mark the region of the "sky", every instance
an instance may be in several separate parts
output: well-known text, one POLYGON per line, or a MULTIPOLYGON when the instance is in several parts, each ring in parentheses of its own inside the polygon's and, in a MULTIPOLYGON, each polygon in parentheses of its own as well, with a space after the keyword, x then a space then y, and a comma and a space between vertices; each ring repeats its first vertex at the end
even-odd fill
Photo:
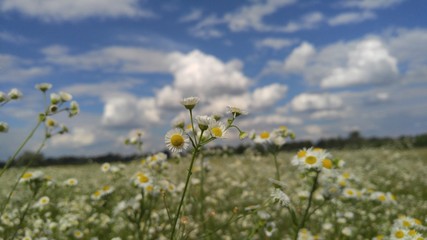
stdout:
MULTIPOLYGON (((0 107, 0 120, 9 124, 9 132, 0 134, 0 159, 11 156, 36 123, 38 113, 43 111, 44 105, 42 94, 33 87, 38 83, 47 82, 54 84, 49 93, 63 91, 70 93, 80 106, 80 115, 70 119, 64 113, 53 117, 68 127, 71 133, 51 138, 42 152, 48 156, 76 155, 90 156, 108 153, 130 154, 135 150, 123 144, 123 140, 136 128, 144 129, 144 151, 152 152, 164 149, 164 135, 179 118, 188 119, 188 114, 180 104, 180 99, 197 95, 201 100, 195 111, 195 115, 226 114, 226 106, 237 106, 250 112, 236 122, 245 130, 270 130, 284 124, 295 132, 298 140, 345 136, 356 129, 364 136, 394 136, 422 134, 427 130, 427 4, 419 0, 303 0, 197 1, 111 0, 0 0, 0 90, 6 93, 13 87, 23 91, 23 98, 0 107)), ((29 150, 37 148, 43 136, 41 128, 25 148, 29 150)), ((235 144, 237 140, 231 137, 224 144, 235 144)))

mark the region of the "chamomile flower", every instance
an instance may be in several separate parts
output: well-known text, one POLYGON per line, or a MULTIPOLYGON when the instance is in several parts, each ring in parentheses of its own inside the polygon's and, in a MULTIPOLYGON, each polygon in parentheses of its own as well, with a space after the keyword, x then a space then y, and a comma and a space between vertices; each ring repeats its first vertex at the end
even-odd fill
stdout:
POLYGON ((74 238, 79 239, 83 238, 84 234, 82 231, 78 230, 74 230, 73 233, 74 238))
POLYGON ((227 131, 226 127, 222 122, 211 119, 210 123, 209 124, 209 132, 212 137, 219 138, 225 138, 227 133, 227 131))
POLYGON ((17 100, 21 98, 22 98, 23 95, 21 91, 16 88, 14 88, 10 90, 8 94, 8 97, 12 100, 17 100))
POLYGON ((50 198, 46 196, 44 196, 40 198, 36 204, 36 208, 37 207, 41 208, 49 204, 50 202, 50 198))
POLYGON ((1 103, 5 102, 9 100, 9 97, 4 92, 0 91, 0 103, 1 103))
POLYGON ((237 117, 241 115, 247 115, 248 113, 248 112, 240 108, 232 106, 228 106, 227 108, 227 112, 231 113, 234 117, 237 117))
POLYGON ((67 186, 76 186, 78 184, 78 180, 75 178, 70 178, 66 180, 65 180, 64 184, 67 186))
POLYGON ((44 174, 42 172, 38 171, 34 172, 25 172, 20 179, 20 182, 24 183, 27 182, 39 180, 43 179, 44 174))
POLYGON ((72 100, 72 95, 66 92, 61 92, 63 91, 59 92, 59 96, 60 96, 62 102, 67 102, 71 100, 72 100))
POLYGON ((141 172, 137 172, 134 177, 134 179, 133 181, 134 185, 140 188, 144 188, 143 189, 149 185, 153 184, 152 183, 152 180, 150 176, 148 174, 141 172))
POLYGON ((52 84, 48 83, 39 83, 41 84, 37 84, 36 83, 35 88, 43 92, 45 92, 50 89, 52 88, 52 84))
POLYGON ((208 129, 210 121, 211 121, 211 117, 209 116, 204 115, 200 116, 197 116, 196 119, 197 122, 200 129, 200 130, 204 131, 208 129))
POLYGON ((101 166, 101 171, 105 173, 109 171, 111 167, 110 163, 103 163, 101 166))
POLYGON ((255 137, 254 142, 257 143, 261 144, 265 143, 270 142, 271 137, 271 133, 267 131, 264 131, 259 134, 256 134, 255 137))
POLYGON ((169 131, 167 133, 165 137, 165 142, 170 151, 175 152, 179 152, 183 151, 188 147, 189 143, 189 141, 187 137, 182 129, 177 128, 169 131))
POLYGON ((60 95, 59 95, 55 93, 51 93, 50 96, 50 100, 51 104, 59 104, 61 102, 61 98, 60 95))
POLYGON ((267 223, 264 228, 264 232, 267 237, 271 237, 274 233, 275 232, 277 231, 277 228, 275 223, 270 221, 270 222, 267 223))
POLYGON ((185 108, 189 110, 191 110, 196 106, 199 101, 199 98, 197 97, 189 97, 187 98, 183 98, 185 99, 181 100, 181 104, 184 105, 185 108))
POLYGON ((72 101, 70 104, 69 113, 69 117, 71 117, 75 116, 79 114, 80 110, 79 104, 75 101, 72 101))
POLYGON ((3 133, 7 133, 9 129, 9 127, 7 123, 5 122, 0 122, 0 133, 3 132, 3 133))
POLYGON ((46 118, 45 123, 46 127, 51 128, 56 128, 54 127, 58 126, 58 122, 55 120, 51 118, 46 118))
POLYGON ((289 196, 281 190, 278 188, 276 188, 272 191, 271 196, 274 201, 278 202, 281 206, 288 208, 290 206, 291 202, 289 196))

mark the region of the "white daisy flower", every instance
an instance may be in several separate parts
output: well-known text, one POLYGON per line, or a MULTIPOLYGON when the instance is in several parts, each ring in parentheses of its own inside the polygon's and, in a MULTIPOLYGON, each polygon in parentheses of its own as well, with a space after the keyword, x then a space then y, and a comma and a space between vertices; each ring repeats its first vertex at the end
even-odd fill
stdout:
POLYGON ((199 102, 199 98, 197 97, 189 97, 187 98, 183 98, 185 99, 181 100, 181 104, 184 105, 185 108, 189 110, 193 109, 197 104, 199 102))
POLYGON ((227 108, 227 112, 231 113, 233 116, 237 117, 241 115, 247 115, 248 113, 248 112, 240 108, 232 106, 228 106, 227 108))
POLYGON ((189 141, 184 132, 182 129, 177 128, 175 129, 169 130, 165 136, 165 141, 166 145, 172 153, 173 152, 180 152, 184 150, 188 147, 189 143, 189 141))
POLYGON ((201 115, 203 116, 198 116, 197 115, 196 120, 201 131, 202 129, 203 131, 208 129, 209 125, 210 122, 212 118, 211 117, 206 115, 201 115))
POLYGON ((289 207, 291 203, 290 199, 288 195, 278 188, 276 188, 272 191, 271 196, 275 202, 276 201, 282 206, 287 208, 289 207))
POLYGON ((4 92, 0 91, 0 103, 5 102, 9 100, 9 97, 4 92))
POLYGON ((8 97, 12 100, 17 100, 21 98, 22 98, 23 95, 21 91, 16 88, 13 88, 13 90, 12 88, 8 94, 8 97))
POLYGON ((7 133, 9 129, 9 127, 7 123, 5 122, 0 122, 0 132, 2 132, 7 133))
POLYGON ((59 95, 55 93, 51 93, 50 96, 50 100, 51 104, 59 104, 61 102, 61 98, 60 95, 59 95))
POLYGON ((254 140, 255 143, 257 143, 261 144, 270 142, 271 138, 271 133, 267 131, 264 131, 259 134, 256 134, 254 140))
POLYGON ((209 124, 209 133, 210 133, 212 137, 219 138, 225 138, 227 135, 227 130, 225 124, 219 121, 212 119, 209 124))
POLYGON ((72 98, 72 95, 66 92, 60 91, 59 94, 60 97, 62 102, 67 102, 71 100, 72 100, 73 96, 72 98))
POLYGON ((35 88, 43 92, 45 92, 50 89, 52 88, 52 84, 48 83, 39 83, 41 84, 37 84, 36 83, 35 88))
POLYGON ((46 196, 44 196, 40 198, 38 202, 40 205, 40 206, 44 206, 48 204, 49 204, 50 200, 50 198, 46 196))
POLYGON ((78 180, 75 178, 70 178, 68 179, 63 183, 67 186, 76 186, 78 184, 78 180))
POLYGON ((105 173, 109 171, 111 167, 110 163, 103 163, 101 166, 101 171, 105 173))
POLYGON ((69 113, 70 115, 69 116, 71 117, 79 114, 80 110, 79 104, 75 101, 72 101, 70 104, 69 113))

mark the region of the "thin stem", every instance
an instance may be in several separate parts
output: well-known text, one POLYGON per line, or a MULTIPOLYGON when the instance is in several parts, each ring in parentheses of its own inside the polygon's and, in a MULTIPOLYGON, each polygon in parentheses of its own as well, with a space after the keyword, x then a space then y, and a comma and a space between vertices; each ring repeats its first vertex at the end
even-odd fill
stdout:
POLYGON ((0 215, 1 216, 9 203, 11 198, 17 187, 19 183, 19 181, 31 165, 33 162, 35 158, 41 151, 45 144, 47 140, 47 138, 44 138, 43 142, 42 142, 37 150, 33 156, 24 168, 24 169, 17 180, 16 181, 11 191, 8 196, 4 205, 1 210, 0 215))
POLYGON ((277 152, 275 152, 274 154, 273 152, 273 157, 275 165, 276 171, 276 180, 279 181, 280 181, 280 177, 279 166, 277 159, 277 152))
POLYGON ((199 150, 198 148, 195 148, 193 152, 193 153, 187 176, 185 185, 181 198, 179 206, 177 210, 177 211, 172 228, 171 236, 170 239, 173 240, 176 228, 176 226, 181 210, 184 200, 185 196, 189 183, 190 178, 192 174, 192 170, 195 159, 197 154, 198 154, 199 150))
POLYGON ((195 131, 193 118, 192 109, 189 110, 190 114, 190 117, 192 129, 193 134, 195 143, 193 144, 197 146, 198 145, 196 131, 195 131))
POLYGON ((203 230, 204 234, 206 231, 206 227, 205 216, 204 211, 205 213, 204 198, 205 200, 204 183, 204 165, 203 167, 204 159, 202 155, 200 163, 201 173, 200 192, 200 214, 203 230))
POLYGON ((299 232, 300 229, 304 228, 306 221, 308 221, 309 215, 309 211, 312 204, 314 193, 317 188, 318 183, 318 179, 320 172, 316 172, 316 174, 313 180, 313 184, 310 193, 307 206, 304 213, 303 217, 297 229, 297 231, 294 239, 296 240, 298 238, 299 232))
POLYGON ((9 167, 15 159, 22 149, 33 136, 36 131, 42 122, 42 121, 39 120, 35 127, 34 127, 30 133, 24 140, 15 152, 14 154, 7 162, 0 173, 0 178, 4 173, 9 167))

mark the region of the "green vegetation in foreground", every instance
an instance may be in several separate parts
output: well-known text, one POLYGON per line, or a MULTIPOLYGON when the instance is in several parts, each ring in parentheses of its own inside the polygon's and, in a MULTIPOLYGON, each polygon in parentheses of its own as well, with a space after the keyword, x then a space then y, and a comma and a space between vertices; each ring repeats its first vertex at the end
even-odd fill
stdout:
MULTIPOLYGON (((117 237, 124 239, 137 239, 136 225, 132 215, 141 210, 134 208, 141 190, 133 186, 136 171, 142 170, 141 160, 137 160, 130 163, 105 165, 102 170, 100 164, 91 164, 76 166, 54 166, 30 169, 31 172, 42 171, 48 178, 48 185, 40 189, 39 197, 33 203, 15 239, 21 239, 25 236, 31 236, 34 240, 44 236, 50 239, 91 239, 96 236, 100 239, 110 239, 117 237), (112 192, 97 198, 96 192, 103 189, 112 192), (41 196, 46 196, 49 200, 46 205, 41 206, 41 196), (74 186, 67 183, 71 179, 75 179, 79 182, 74 186)), ((200 214, 200 158, 196 159, 193 175, 179 224, 179 231, 184 239, 267 239, 283 239, 287 236, 293 238, 291 216, 286 209, 271 201, 271 191, 274 187, 268 179, 276 176, 276 170, 271 158, 249 150, 243 155, 226 155, 219 151, 204 156, 204 190, 205 194, 203 223, 200 214)), ((345 187, 363 191, 367 194, 371 192, 393 193, 397 201, 388 203, 377 201, 346 198, 342 196, 326 204, 312 214, 310 221, 305 224, 306 230, 325 239, 371 239, 379 235, 389 236, 394 222, 400 215, 410 216, 418 219, 425 225, 427 213, 427 178, 425 178, 425 167, 427 163, 427 148, 407 150, 379 149, 368 149, 333 151, 334 156, 347 162, 340 173, 349 177, 345 187)), ((144 232, 145 239, 168 239, 171 225, 167 209, 171 215, 179 201, 183 185, 178 184, 174 189, 146 201, 141 226, 144 232), (151 217, 145 219, 149 212, 151 217)), ((293 153, 280 153, 277 157, 280 168, 281 178, 286 185, 284 190, 294 204, 296 211, 302 211, 307 202, 307 192, 311 188, 291 164, 293 153)), ((31 192, 26 184, 20 184, 7 208, 1 217, 0 232, 0 239, 10 235, 17 222, 16 218, 31 198, 31 192)), ((168 159, 167 168, 147 176, 160 182, 167 177, 171 183, 183 183, 190 158, 168 159)), ((21 169, 11 168, 3 176, 0 183, 0 202, 2 206, 21 169)), ((319 190, 314 193, 313 210, 323 204, 319 190)))

